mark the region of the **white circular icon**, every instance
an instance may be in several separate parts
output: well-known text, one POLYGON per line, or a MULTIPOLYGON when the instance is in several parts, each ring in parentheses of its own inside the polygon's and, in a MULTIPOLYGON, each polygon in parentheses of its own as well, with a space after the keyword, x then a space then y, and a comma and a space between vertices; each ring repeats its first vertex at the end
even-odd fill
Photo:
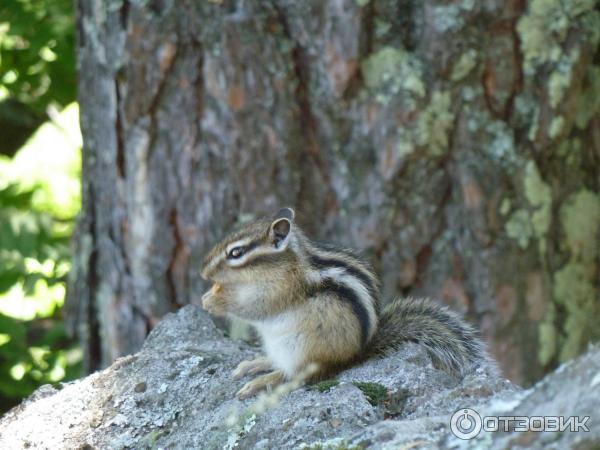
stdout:
POLYGON ((481 430, 482 426, 482 420, 479 414, 475 410, 468 408, 460 409, 455 412, 451 418, 450 426, 453 434, 460 439, 467 440, 471 439, 477 436, 481 430))

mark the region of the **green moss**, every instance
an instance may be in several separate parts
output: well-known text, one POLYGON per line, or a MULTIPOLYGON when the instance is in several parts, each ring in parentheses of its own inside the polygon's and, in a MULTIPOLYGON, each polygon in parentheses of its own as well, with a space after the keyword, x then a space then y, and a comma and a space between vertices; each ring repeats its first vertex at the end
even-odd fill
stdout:
POLYGON ((505 225, 505 229, 509 237, 517 241, 518 245, 523 249, 527 249, 529 242, 533 235, 533 231, 529 214, 527 211, 521 209, 514 212, 506 223, 505 225))
POLYGON ((538 359, 541 365, 545 366, 552 360, 556 353, 557 349, 557 339, 558 339, 556 326, 554 322, 555 320, 555 309, 554 304, 550 303, 544 318, 538 325, 538 343, 539 347, 538 354, 538 359))
POLYGON ((453 67, 451 76, 451 80, 456 82, 466 77, 477 64, 477 52, 473 49, 471 49, 466 51, 460 56, 456 62, 453 67))
POLYGON ((587 69, 585 87, 580 97, 580 106, 576 114, 575 121, 576 126, 580 129, 585 129, 588 125, 590 120, 600 112, 600 67, 596 66, 592 66, 587 69))
POLYGON ((543 181, 535 164, 532 160, 526 164, 525 170, 524 187, 526 197, 529 202, 535 209, 531 214, 531 223, 534 234, 540 241, 540 253, 544 255, 546 247, 545 238, 551 222, 551 209, 552 203, 551 190, 547 183, 543 181))
POLYGON ((556 302, 562 305, 567 312, 567 318, 564 325, 565 340, 560 351, 560 362, 566 361, 578 355, 588 341, 598 336, 597 318, 599 313, 596 296, 596 290, 592 280, 594 276, 594 267, 575 262, 569 262, 561 269, 555 273, 554 278, 553 294, 556 302))
POLYGON ((383 401, 387 399, 388 395, 388 389, 384 386, 378 383, 364 382, 353 382, 351 383, 361 390, 371 405, 376 406, 380 405, 383 401))
POLYGON ((320 382, 313 385, 313 388, 319 391, 320 392, 324 392, 328 391, 339 384, 339 381, 338 381, 334 379, 328 379, 330 380, 325 380, 320 382))
POLYGON ((540 110, 538 106, 536 106, 532 117, 531 125, 528 131, 528 139, 532 142, 536 140, 536 138, 539 126, 539 120, 540 110))
POLYGON ((516 240, 521 248, 525 249, 529 245, 529 241, 533 238, 537 238, 539 243, 539 251, 542 256, 546 250, 546 237, 551 221, 551 216, 552 200, 551 189, 548 184, 544 182, 540 175, 536 165, 533 161, 528 161, 525 167, 524 178, 524 190, 525 196, 532 208, 532 211, 520 209, 514 212, 506 223, 505 228, 508 236, 516 240))
POLYGON ((383 104, 388 103, 392 96, 399 94, 401 90, 405 90, 410 94, 420 97, 425 97, 425 85, 421 79, 422 73, 419 61, 410 53, 400 48, 386 46, 373 53, 362 62, 361 69, 365 82, 366 87, 371 91, 376 94, 377 101, 383 104))
POLYGON ((552 120, 548 129, 548 136, 553 139, 557 138, 563 130, 564 124, 564 118, 561 116, 557 116, 552 119, 552 120))
POLYGON ((385 21, 378 18, 376 18, 375 21, 375 34, 376 38, 380 39, 381 38, 388 34, 392 27, 390 23, 385 21))
POLYGON ((582 140, 576 137, 572 139, 565 139, 560 142, 557 148, 556 153, 564 162, 566 164, 573 167, 577 167, 581 165, 582 157, 582 140))
POLYGON ((378 51, 372 54, 363 61, 361 67, 366 86, 371 89, 378 89, 396 75, 396 73, 406 60, 407 54, 404 50, 391 47, 384 47, 378 51))
POLYGON ((464 24, 464 20, 465 16, 464 11, 470 11, 474 6, 474 0, 464 0, 461 2, 453 2, 445 5, 443 2, 431 8, 432 18, 432 23, 437 32, 443 33, 460 29, 464 24))
POLYGON ((515 97, 514 104, 514 121, 511 126, 510 130, 521 129, 527 131, 527 138, 532 141, 535 141, 539 126, 539 118, 540 112, 539 99, 539 95, 535 94, 532 90, 526 90, 515 97))
POLYGON ((572 258, 583 262, 587 264, 593 264, 598 255, 598 238, 600 231, 600 195, 585 189, 583 189, 570 197, 562 206, 560 212, 560 218, 566 234, 566 241, 571 253, 572 258))
POLYGON ((164 431, 158 430, 151 430, 142 440, 144 448, 154 449, 158 448, 156 444, 160 437, 164 435, 165 433, 164 431))
POLYGON ((368 4, 370 0, 355 0, 355 2, 359 7, 363 7, 367 5, 368 4))
POLYGON ((350 445, 346 443, 343 439, 337 438, 330 441, 324 442, 319 442, 308 445, 301 445, 298 449, 305 450, 361 450, 364 448, 359 445, 350 445))
MULTIPOLYGON (((482 89, 478 86, 474 87, 468 85, 463 87, 461 93, 462 97, 466 102, 470 102, 482 94, 482 89)), ((471 112, 471 111, 468 105, 465 105, 465 110, 471 112)), ((480 127, 476 126, 474 130, 469 127, 470 132, 475 130, 480 127)))
POLYGON ((434 92, 430 102, 423 110, 416 120, 416 126, 411 128, 400 129, 398 133, 397 151, 400 157, 406 156, 414 152, 417 147, 423 147, 433 156, 440 156, 446 153, 449 143, 448 137, 453 125, 454 116, 450 110, 451 102, 449 93, 445 92, 434 92))
POLYGON ((400 157, 405 157, 410 154, 415 150, 415 145, 412 140, 412 136, 408 133, 400 131, 399 138, 397 146, 397 152, 400 157))
MULTIPOLYGON (((518 159, 515 150, 514 131, 503 121, 495 120, 485 124, 485 131, 492 136, 491 144, 485 147, 486 153, 499 164, 504 165, 509 164, 512 166, 518 159)), ((478 111, 476 114, 480 114, 478 111)))
POLYGON ((565 74, 558 71, 554 71, 550 76, 548 82, 548 89, 551 107, 555 108, 559 105, 562 100, 565 91, 568 87, 570 82, 570 74, 565 74))
POLYGON ((589 19, 584 19, 588 14, 594 14, 595 0, 533 0, 529 5, 528 12, 518 21, 517 28, 521 43, 521 49, 523 54, 525 71, 530 74, 534 72, 536 67, 548 62, 556 62, 560 59, 562 51, 561 44, 565 41, 570 27, 578 26, 581 22, 589 33, 591 40, 597 40, 593 25, 598 25, 593 21, 588 25, 589 19))
POLYGON ((505 198, 501 200, 499 211, 501 215, 505 216, 510 210, 511 206, 511 202, 509 198, 505 198))
MULTIPOLYGON (((600 68, 590 64, 583 75, 579 72, 583 54, 600 43, 600 13, 597 0, 532 0, 517 25, 522 51, 525 76, 547 75, 548 103, 561 114, 549 117, 547 128, 543 130, 551 139, 557 139, 555 152, 565 164, 579 167, 582 163, 581 141, 575 139, 563 139, 570 131, 571 121, 566 119, 574 115, 574 126, 585 130, 600 110, 600 68), (577 65, 577 77, 584 75, 584 80, 574 80, 577 65), (566 106, 566 96, 574 93, 566 106), (571 92, 581 85, 581 92, 571 92)), ((538 357, 541 364, 548 364, 557 357, 562 362, 578 354, 587 342, 600 336, 600 331, 593 321, 600 313, 600 304, 597 293, 600 221, 600 195, 584 189, 570 197, 560 208, 559 217, 565 236, 564 242, 569 254, 568 260, 552 274, 552 294, 554 302, 538 326, 539 350, 538 357)), ((543 253, 552 217, 552 189, 542 180, 533 162, 525 177, 526 196, 533 209, 528 212, 534 237, 540 239, 540 249, 543 253)), ((539 109, 522 117, 534 117, 528 135, 533 142, 540 136, 539 109)), ((527 230, 525 213, 512 223, 512 235, 517 234, 517 228, 527 230)))
POLYGON ((564 326, 565 340, 560 352, 560 360, 565 361, 579 354, 587 342, 600 337, 600 331, 597 326, 597 318, 600 313, 600 305, 598 301, 595 284, 598 268, 597 261, 599 250, 598 236, 600 232, 600 196, 596 193, 583 189, 571 196, 562 206, 560 212, 560 219, 566 235, 566 243, 570 252, 570 260, 559 270, 554 273, 553 295, 555 302, 562 305, 566 311, 567 317, 564 326))
POLYGON ((587 11, 580 19, 580 28, 585 30, 588 41, 592 47, 600 43, 600 12, 597 7, 594 11, 587 11))
POLYGON ((426 146, 431 155, 436 156, 443 155, 447 150, 449 141, 448 137, 453 125, 454 116, 450 110, 451 104, 451 98, 449 93, 444 91, 436 91, 433 94, 430 102, 420 115, 418 120, 416 132, 416 142, 421 146, 426 146))
POLYGON ((580 55, 580 49, 576 48, 568 54, 563 54, 558 62, 556 69, 551 73, 548 79, 548 90, 550 105, 554 108, 560 105, 571 82, 572 71, 574 66, 579 59, 580 55))

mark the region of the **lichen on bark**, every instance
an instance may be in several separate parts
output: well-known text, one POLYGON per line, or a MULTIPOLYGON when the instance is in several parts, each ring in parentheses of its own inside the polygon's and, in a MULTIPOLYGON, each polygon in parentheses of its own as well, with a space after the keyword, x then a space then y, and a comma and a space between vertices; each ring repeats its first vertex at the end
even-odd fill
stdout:
POLYGON ((374 93, 377 101, 383 104, 387 104, 393 96, 397 95, 403 90, 416 97, 421 98, 425 96, 425 85, 421 79, 422 75, 421 63, 414 55, 400 48, 395 48, 387 46, 380 49, 376 52, 368 56, 361 64, 361 68, 366 87, 374 93))
POLYGON ((564 329, 565 339, 560 352, 560 360, 565 361, 579 354, 586 342, 600 338, 597 323, 597 318, 600 313, 600 302, 596 285, 598 276, 598 256, 600 236, 600 195, 584 189, 570 196, 563 204, 560 211, 560 220, 566 236, 566 243, 570 255, 567 263, 554 274, 554 289, 553 294, 556 302, 564 307, 567 313, 564 329))

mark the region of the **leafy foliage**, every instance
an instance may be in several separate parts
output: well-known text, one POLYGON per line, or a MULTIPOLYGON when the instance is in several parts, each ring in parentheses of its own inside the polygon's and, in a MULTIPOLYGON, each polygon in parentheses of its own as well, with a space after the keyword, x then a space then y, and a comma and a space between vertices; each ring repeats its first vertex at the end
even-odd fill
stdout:
POLYGON ((80 202, 80 151, 81 141, 77 125, 77 108, 72 106, 59 113, 64 107, 75 100, 76 85, 75 74, 73 2, 69 0, 0 0, 0 219, 0 412, 17 403, 41 384, 73 379, 79 375, 81 356, 75 342, 68 338, 60 318, 70 257, 68 243, 80 202))
POLYGON ((45 212, 36 210, 32 201, 40 186, 25 191, 14 183, 0 189, 0 311, 0 395, 0 410, 11 406, 30 393, 41 384, 77 377, 80 371, 79 356, 74 344, 67 336, 60 318, 60 310, 64 296, 64 283, 69 264, 68 240, 72 226, 72 220, 59 219, 45 212))
POLYGON ((70 0, 0 0, 0 129, 2 133, 0 144, 0 154, 12 156, 17 152, 43 122, 47 120, 53 110, 58 110, 75 100, 76 92, 73 9, 74 2, 70 0))
POLYGON ((0 2, 0 89, 10 92, 10 96, 38 112, 43 113, 51 102, 64 106, 74 101, 76 92, 74 43, 73 6, 72 0, 11 0, 0 2))

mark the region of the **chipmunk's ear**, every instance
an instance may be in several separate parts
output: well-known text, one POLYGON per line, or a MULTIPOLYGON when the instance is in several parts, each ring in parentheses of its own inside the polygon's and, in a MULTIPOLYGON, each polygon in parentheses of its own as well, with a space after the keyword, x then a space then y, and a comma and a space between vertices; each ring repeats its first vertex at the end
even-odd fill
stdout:
POLYGON ((285 208, 280 209, 274 217, 274 219, 278 219, 283 218, 288 219, 291 223, 294 219, 295 215, 295 213, 293 209, 289 207, 285 207, 285 208))
POLYGON ((292 225, 291 220, 286 217, 280 217, 282 218, 277 218, 271 223, 269 231, 269 240, 277 250, 284 250, 287 246, 289 242, 289 238, 292 225))

